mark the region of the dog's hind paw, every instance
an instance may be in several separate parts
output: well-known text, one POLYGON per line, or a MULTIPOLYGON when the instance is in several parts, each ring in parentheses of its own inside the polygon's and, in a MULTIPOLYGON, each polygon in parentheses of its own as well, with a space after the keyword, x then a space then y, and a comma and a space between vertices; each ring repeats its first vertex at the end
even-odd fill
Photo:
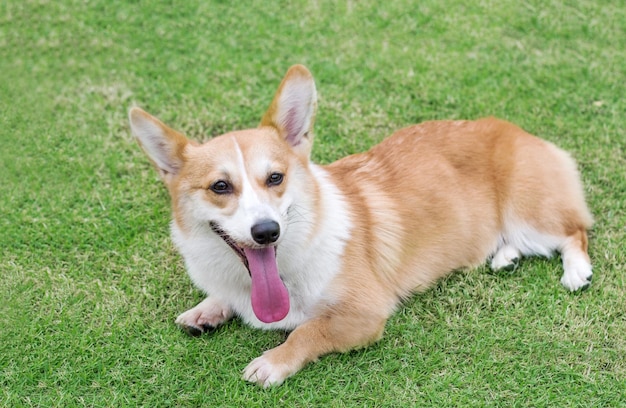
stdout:
POLYGON ((185 312, 178 316, 175 322, 179 327, 189 335, 196 337, 206 333, 212 332, 218 326, 231 318, 234 313, 220 302, 211 298, 207 298, 195 307, 185 312))
POLYGON ((586 260, 581 258, 565 263, 565 271, 561 279, 561 284, 571 292, 579 291, 584 291, 590 287, 593 276, 591 266, 586 260))
POLYGON ((507 271, 511 271, 515 270, 518 264, 521 254, 515 247, 508 245, 504 245, 496 252, 491 261, 491 269, 494 271, 504 270, 507 271))

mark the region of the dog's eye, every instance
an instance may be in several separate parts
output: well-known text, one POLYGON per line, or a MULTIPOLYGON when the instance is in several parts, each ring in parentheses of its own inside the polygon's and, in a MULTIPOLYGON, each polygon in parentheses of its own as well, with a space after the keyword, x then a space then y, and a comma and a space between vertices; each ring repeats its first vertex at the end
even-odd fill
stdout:
POLYGON ((215 182, 210 186, 210 190, 218 194, 227 194, 232 193, 232 186, 227 182, 223 180, 219 180, 215 182))
POLYGON ((270 186, 274 186, 278 185, 282 183, 284 177, 282 173, 275 172, 275 173, 270 174, 267 180, 267 185, 270 186))

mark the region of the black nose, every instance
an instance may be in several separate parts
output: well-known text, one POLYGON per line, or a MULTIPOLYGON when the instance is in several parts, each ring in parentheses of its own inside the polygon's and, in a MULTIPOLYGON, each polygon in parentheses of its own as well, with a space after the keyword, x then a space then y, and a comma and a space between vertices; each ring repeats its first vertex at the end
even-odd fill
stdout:
POLYGON ((251 229, 251 233, 254 240, 256 242, 259 244, 266 245, 275 242, 279 238, 280 234, 280 227, 278 223, 274 221, 270 220, 264 220, 254 225, 251 229))

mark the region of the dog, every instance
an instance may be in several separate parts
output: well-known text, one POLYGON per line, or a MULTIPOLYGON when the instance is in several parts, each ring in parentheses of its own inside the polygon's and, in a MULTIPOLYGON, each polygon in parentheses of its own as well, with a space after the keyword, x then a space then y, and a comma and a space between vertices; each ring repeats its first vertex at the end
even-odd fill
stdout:
POLYGON ((176 318, 176 324, 193 336, 207 332, 236 316, 255 328, 289 330, 287 341, 255 358, 243 371, 243 379, 265 387, 278 385, 307 364, 330 352, 343 352, 370 344, 380 339, 387 320, 404 298, 428 288, 451 271, 475 267, 488 260, 494 270, 514 268, 521 256, 561 254, 564 270, 560 283, 571 292, 588 288, 592 277, 587 231, 593 225, 575 162, 566 152, 510 123, 492 118, 469 121, 432 121, 401 129, 365 153, 350 155, 324 167, 310 162, 317 98, 313 75, 302 65, 289 68, 258 128, 229 132, 199 145, 135 106, 129 113, 132 132, 160 175, 171 196, 172 213, 171 233, 193 283, 209 297, 176 318))

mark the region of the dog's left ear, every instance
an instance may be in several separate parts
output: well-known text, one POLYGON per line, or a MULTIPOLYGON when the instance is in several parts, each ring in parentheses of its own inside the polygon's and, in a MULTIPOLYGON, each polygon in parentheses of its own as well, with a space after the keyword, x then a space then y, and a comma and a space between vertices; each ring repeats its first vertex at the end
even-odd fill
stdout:
POLYGON ((312 75, 307 68, 301 65, 294 65, 289 69, 281 83, 269 108, 263 117, 260 126, 270 126, 275 128, 279 133, 292 147, 298 153, 309 157, 313 141, 313 126, 317 104, 317 97, 315 85, 312 75))

